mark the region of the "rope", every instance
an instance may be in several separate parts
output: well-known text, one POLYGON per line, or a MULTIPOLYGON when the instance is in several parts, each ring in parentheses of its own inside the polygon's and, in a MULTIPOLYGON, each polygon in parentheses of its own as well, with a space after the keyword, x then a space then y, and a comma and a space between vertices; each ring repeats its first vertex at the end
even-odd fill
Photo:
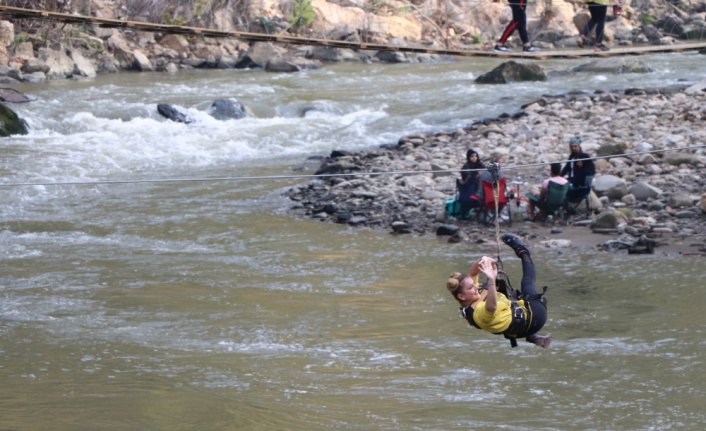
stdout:
MULTIPOLYGON (((135 184, 149 184, 195 182, 215 182, 257 180, 275 180, 292 179, 297 180, 317 178, 377 176, 386 175, 410 175, 456 173, 458 169, 440 169, 436 170, 400 171, 365 172, 349 173, 314 174, 243 176, 229 177, 185 178, 144 179, 107 180, 85 181, 48 182, 32 182, 0 183, 0 188, 41 186, 75 186, 98 185, 135 184)), ((566 163, 572 161, 595 160, 634 156, 648 154, 664 153, 678 151, 701 149, 706 148, 706 144, 668 149, 626 153, 604 156, 598 156, 579 159, 568 159, 552 162, 543 162, 506 166, 502 168, 506 171, 521 170, 527 170, 539 167, 545 168, 549 163, 566 163)), ((479 172, 487 170, 483 169, 464 169, 459 172, 479 172)))
POLYGON ((488 165, 487 170, 491 173, 493 180, 492 184, 495 210, 495 228, 497 251, 498 262, 499 264, 499 269, 501 265, 500 250, 500 237, 499 214, 499 178, 500 166, 497 162, 493 162, 488 165))

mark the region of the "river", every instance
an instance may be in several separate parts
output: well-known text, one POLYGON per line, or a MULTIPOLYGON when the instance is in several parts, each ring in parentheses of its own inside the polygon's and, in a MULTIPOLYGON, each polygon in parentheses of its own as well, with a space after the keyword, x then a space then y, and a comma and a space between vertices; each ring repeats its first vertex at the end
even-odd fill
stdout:
MULTIPOLYGON (((457 244, 296 219, 288 215, 284 190, 306 179, 285 176, 312 172, 318 166, 307 159, 337 150, 363 150, 394 142, 402 135, 452 129, 509 111, 544 94, 673 85, 706 76, 704 56, 689 53, 640 57, 656 70, 648 75, 584 75, 564 72, 580 63, 568 60, 541 63, 553 72, 548 82, 479 87, 472 80, 499 63, 492 59, 467 59, 431 64, 375 65, 341 64, 295 74, 271 74, 258 71, 194 71, 175 74, 117 74, 84 81, 59 81, 16 87, 37 100, 11 107, 30 124, 30 135, 0 139, 0 199, 0 430, 469 430, 701 430, 706 421, 702 404, 706 390, 704 373, 703 258, 535 250, 540 285, 549 285, 550 318, 544 330, 555 338, 548 351, 524 343, 512 350, 506 340, 474 330, 459 318, 455 302, 444 288, 449 272, 464 269, 471 258, 495 252, 475 244, 457 244), (250 118, 219 122, 206 113, 213 99, 235 97, 251 110, 250 118), (196 121, 188 125, 164 121, 156 112, 157 103, 177 104, 196 121)), ((514 284, 519 285, 519 261, 509 255, 503 260, 514 284)))

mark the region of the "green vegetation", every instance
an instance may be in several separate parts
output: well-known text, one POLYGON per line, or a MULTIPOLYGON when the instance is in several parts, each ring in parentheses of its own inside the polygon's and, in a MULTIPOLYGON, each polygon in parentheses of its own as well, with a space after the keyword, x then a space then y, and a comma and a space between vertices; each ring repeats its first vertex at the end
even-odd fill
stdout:
POLYGON ((655 18, 653 16, 649 15, 645 15, 641 17, 641 23, 645 25, 650 25, 654 23, 655 22, 655 18))
POLYGON ((309 27, 313 22, 316 16, 312 5, 310 0, 295 0, 295 2, 291 17, 288 20, 291 25, 296 28, 302 28, 309 27))
POLYGON ((376 13, 379 12, 382 8, 386 6, 386 1, 384 0, 369 0, 370 9, 372 13, 376 13))
POLYGON ((482 41, 483 40, 482 35, 478 34, 479 35, 473 35, 472 38, 472 42, 475 44, 480 44, 482 41))
POLYGON ((266 17, 262 16, 257 16, 255 19, 256 23, 263 27, 264 31, 269 34, 273 33, 275 29, 275 25, 274 24, 271 20, 266 17))
POLYGON ((30 39, 28 33, 24 32, 21 32, 15 35, 14 43, 17 44, 28 42, 30 39))
POLYGON ((188 23, 186 19, 181 17, 176 17, 168 15, 163 15, 159 22, 161 22, 168 25, 183 26, 187 25, 188 23))

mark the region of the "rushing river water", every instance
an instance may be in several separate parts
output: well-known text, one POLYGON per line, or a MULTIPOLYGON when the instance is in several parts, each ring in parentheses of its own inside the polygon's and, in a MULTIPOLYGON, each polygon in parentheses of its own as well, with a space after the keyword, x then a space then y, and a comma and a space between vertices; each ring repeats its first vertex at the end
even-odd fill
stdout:
MULTIPOLYGON (((703 430, 705 420, 703 279, 704 259, 535 250, 540 285, 549 284, 550 317, 545 329, 556 339, 548 351, 524 343, 512 350, 507 341, 467 327, 443 285, 449 272, 464 268, 470 258, 495 252, 477 245, 446 243, 290 218, 282 191, 303 179, 148 182, 161 179, 197 179, 294 174, 316 168, 305 159, 338 149, 361 150, 396 141, 402 135, 455 128, 509 111, 543 94, 640 86, 665 86, 706 76, 706 60, 695 53, 644 57, 656 72, 639 76, 557 74, 544 83, 478 87, 472 80, 498 63, 491 59, 415 65, 339 65, 292 75, 245 70, 102 76, 90 81, 62 81, 18 88, 37 100, 29 104, 11 106, 31 125, 30 135, 0 139, 0 199, 0 430, 469 430, 703 430), (234 96, 251 110, 249 119, 217 122, 205 112, 213 99, 234 96), (178 104, 196 120, 190 126, 166 121, 156 114, 156 103, 178 104)), ((505 267, 519 285, 519 261, 508 256, 505 267)), ((549 70, 566 71, 578 62, 544 62, 549 70)))

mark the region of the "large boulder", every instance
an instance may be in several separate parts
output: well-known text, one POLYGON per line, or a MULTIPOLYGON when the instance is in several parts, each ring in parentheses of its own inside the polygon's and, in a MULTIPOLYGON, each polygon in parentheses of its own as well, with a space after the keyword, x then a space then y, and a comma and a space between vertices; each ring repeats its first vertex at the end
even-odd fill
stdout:
POLYGON ((117 62, 116 68, 126 70, 135 69, 139 70, 139 62, 135 65, 135 54, 125 38, 119 33, 113 33, 107 41, 107 45, 114 58, 117 62))
POLYGON ((15 112, 0 102, 0 136, 4 137, 17 134, 27 134, 28 132, 27 126, 24 120, 20 119, 15 112))
POLYGON ((47 78, 52 79, 64 79, 72 76, 75 68, 75 63, 67 54, 63 49, 58 50, 54 50, 46 48, 39 48, 38 55, 39 60, 48 66, 48 70, 46 73, 47 78))
POLYGON ((269 59, 265 65, 265 70, 269 72, 291 73, 300 71, 300 68, 293 62, 281 57, 269 59))
POLYGON ((30 74, 38 72, 44 73, 45 75, 50 72, 50 67, 44 62, 36 58, 29 58, 24 61, 21 67, 21 71, 26 74, 30 74))
POLYGON ((213 117, 220 120, 240 119, 247 116, 247 112, 245 106, 237 100, 232 98, 230 99, 218 99, 213 102, 209 110, 209 114, 213 117))
POLYGON ((309 58, 325 62, 334 62, 357 61, 361 58, 354 50, 345 48, 323 47, 311 47, 311 50, 307 52, 306 56, 309 58))
POLYGON ((193 119, 186 114, 182 112, 177 108, 171 105, 167 104, 158 104, 157 109, 159 114, 168 119, 177 122, 188 124, 193 122, 193 119))
POLYGON ((595 178, 592 185, 593 191, 599 196, 606 196, 611 199, 620 199, 627 194, 627 186, 625 181, 621 178, 611 175, 600 175, 595 178))
POLYGON ((593 219, 590 226, 594 230, 616 229, 620 223, 627 222, 627 217, 623 214, 611 208, 607 210, 602 212, 593 219))
POLYGON ((598 59, 578 66, 573 69, 574 72, 591 73, 615 74, 638 73, 646 73, 653 72, 652 68, 640 60, 629 58, 623 58, 613 57, 615 58, 598 59))
POLYGON ((96 76, 96 68, 92 62, 83 56, 81 52, 77 50, 73 50, 69 53, 74 63, 74 68, 73 75, 85 77, 92 78, 96 76))
POLYGON ((31 101, 27 96, 20 92, 11 88, 0 87, 0 101, 3 101, 13 103, 25 103, 31 101))
POLYGON ((130 69, 144 72, 151 71, 155 70, 149 58, 143 52, 139 50, 135 50, 133 53, 133 59, 131 64, 130 69))
MULTIPOLYGON (((285 56, 287 53, 286 49, 279 45, 277 45, 267 42, 257 42, 253 44, 245 55, 250 62, 258 67, 263 68, 265 67, 269 60, 285 56)), ((254 67, 249 64, 248 68, 254 67)), ((238 68, 245 68, 241 66, 238 66, 238 68)))
POLYGON ((14 42, 15 35, 14 32, 14 26, 11 22, 7 21, 0 21, 0 64, 7 64, 9 59, 8 47, 14 42))
POLYGON ((188 49, 189 45, 189 41, 184 35, 174 34, 167 34, 159 40, 160 44, 165 47, 171 49, 176 52, 179 53, 183 52, 188 49))
POLYGON ((22 42, 15 45, 10 59, 8 65, 15 68, 22 68, 27 61, 31 59, 36 59, 34 52, 33 44, 30 42, 22 42))
POLYGON ((478 77, 475 82, 482 84, 502 84, 510 82, 537 81, 545 81, 547 76, 543 69, 538 64, 524 64, 513 61, 509 61, 502 64, 491 71, 478 77))
POLYGON ((659 197, 663 193, 660 189, 649 184, 645 182, 639 181, 631 186, 628 191, 632 195, 639 201, 645 201, 649 199, 653 199, 659 197))
POLYGON ((315 32, 326 32, 333 28, 356 34, 366 32, 370 34, 377 35, 386 40, 397 38, 403 40, 418 41, 422 39, 422 25, 412 16, 384 16, 367 13, 360 7, 348 7, 339 5, 323 0, 310 0, 316 16, 311 28, 315 32))

